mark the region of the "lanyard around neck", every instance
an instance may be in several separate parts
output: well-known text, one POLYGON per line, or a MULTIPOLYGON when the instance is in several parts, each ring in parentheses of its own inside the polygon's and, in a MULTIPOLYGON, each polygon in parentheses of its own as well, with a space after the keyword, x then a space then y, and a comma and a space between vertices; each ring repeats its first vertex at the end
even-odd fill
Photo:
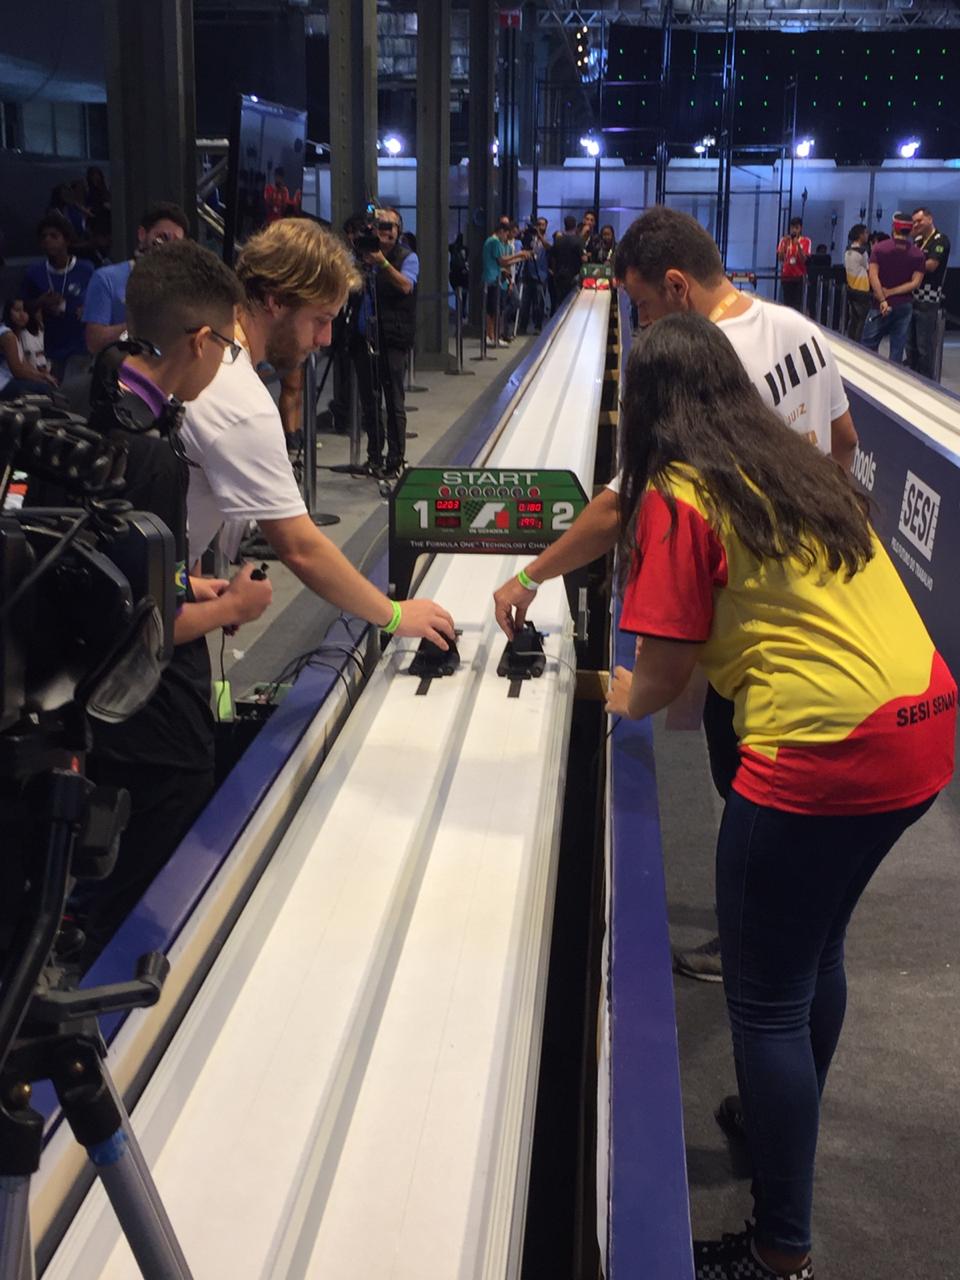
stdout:
POLYGON ((61 297, 65 296, 67 277, 76 265, 77 260, 74 256, 69 258, 67 263, 62 273, 58 271, 51 272, 49 261, 45 264, 51 293, 56 291, 61 297), (54 290, 53 274, 63 276, 61 288, 54 290))

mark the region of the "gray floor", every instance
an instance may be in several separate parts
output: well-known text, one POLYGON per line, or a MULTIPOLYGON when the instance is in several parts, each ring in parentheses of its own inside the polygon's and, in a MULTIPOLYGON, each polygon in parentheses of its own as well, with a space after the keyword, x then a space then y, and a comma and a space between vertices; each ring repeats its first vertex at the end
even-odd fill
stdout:
MULTIPOLYGON (((960 784, 955 783, 889 856, 865 894, 850 928, 847 952, 849 1003, 846 1025, 824 1097, 813 1219, 817 1280, 958 1280, 960 1276, 960 1104, 960 959, 956 916, 960 899, 960 784)), ((678 977, 675 982, 694 1235, 708 1238, 740 1228, 750 1210, 749 1181, 735 1166, 712 1113, 722 1095, 736 1091, 722 988, 678 977)), ((671 929, 674 945, 695 945, 713 934, 713 851, 721 804, 711 786, 703 735, 698 732, 668 732, 658 725, 656 751, 671 929)))

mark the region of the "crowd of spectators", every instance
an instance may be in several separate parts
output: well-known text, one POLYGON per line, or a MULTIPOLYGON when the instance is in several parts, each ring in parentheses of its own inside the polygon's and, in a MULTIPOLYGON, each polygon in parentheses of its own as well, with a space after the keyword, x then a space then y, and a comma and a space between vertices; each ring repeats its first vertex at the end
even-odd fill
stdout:
MULTIPOLYGON (((935 227, 933 213, 922 205, 911 213, 895 212, 890 235, 880 230, 869 233, 866 224, 856 223, 850 229, 844 254, 845 302, 843 325, 846 336, 876 352, 885 337, 889 342, 889 359, 929 378, 936 377, 938 329, 945 300, 944 282, 950 251, 950 240, 935 227)), ((802 219, 793 217, 777 248, 782 300, 787 306, 813 314, 819 279, 828 280, 834 267, 826 244, 819 244, 813 252, 809 238, 803 235, 802 219)))
POLYGON ((572 214, 564 215, 563 230, 556 230, 550 237, 548 218, 531 216, 523 230, 509 215, 502 215, 483 247, 482 268, 485 297, 487 340, 489 344, 509 345, 515 336, 527 334, 531 321, 535 332, 539 333, 546 318, 555 312, 578 282, 585 264, 611 264, 616 247, 615 229, 608 224, 597 232, 597 215, 588 209, 580 221, 572 214))

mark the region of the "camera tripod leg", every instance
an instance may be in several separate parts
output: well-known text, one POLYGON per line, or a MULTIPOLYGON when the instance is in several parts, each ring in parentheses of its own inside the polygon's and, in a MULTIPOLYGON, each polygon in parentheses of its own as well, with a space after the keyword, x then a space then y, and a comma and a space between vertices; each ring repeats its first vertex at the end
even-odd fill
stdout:
POLYGON ((0 1176, 0 1280, 34 1280, 35 1274, 29 1222, 29 1195, 30 1177, 26 1175, 0 1176))
POLYGON ((84 1146, 104 1187, 118 1221, 145 1280, 190 1280, 191 1274, 118 1094, 95 1047, 87 1042, 76 1042, 60 1060, 58 1073, 52 1077, 65 1116, 78 1142, 84 1146))
POLYGON ((190 1280, 191 1272, 177 1241, 156 1187, 129 1128, 123 1126, 104 1142, 87 1148, 118 1221, 145 1280, 190 1280))

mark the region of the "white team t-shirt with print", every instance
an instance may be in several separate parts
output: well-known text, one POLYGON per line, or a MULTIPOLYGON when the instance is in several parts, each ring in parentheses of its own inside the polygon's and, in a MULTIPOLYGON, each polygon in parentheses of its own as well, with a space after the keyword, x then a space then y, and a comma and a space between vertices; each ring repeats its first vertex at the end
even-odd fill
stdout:
POLYGON ((222 364, 210 386, 187 407, 181 434, 187 458, 190 462, 188 498, 188 534, 190 565, 204 553, 222 526, 227 525, 221 544, 229 557, 235 551, 246 523, 253 520, 277 520, 301 515, 307 512, 289 461, 279 411, 271 395, 254 368, 245 349, 233 365, 222 364))
MULTIPOLYGON (((748 310, 741 315, 720 319, 717 323, 734 347, 748 375, 766 403, 778 413, 789 427, 811 441, 824 454, 831 450, 831 422, 848 410, 849 404, 835 360, 825 337, 813 322, 792 308, 754 298, 748 310)), ((620 484, 618 475, 607 486, 618 493, 620 484)))

